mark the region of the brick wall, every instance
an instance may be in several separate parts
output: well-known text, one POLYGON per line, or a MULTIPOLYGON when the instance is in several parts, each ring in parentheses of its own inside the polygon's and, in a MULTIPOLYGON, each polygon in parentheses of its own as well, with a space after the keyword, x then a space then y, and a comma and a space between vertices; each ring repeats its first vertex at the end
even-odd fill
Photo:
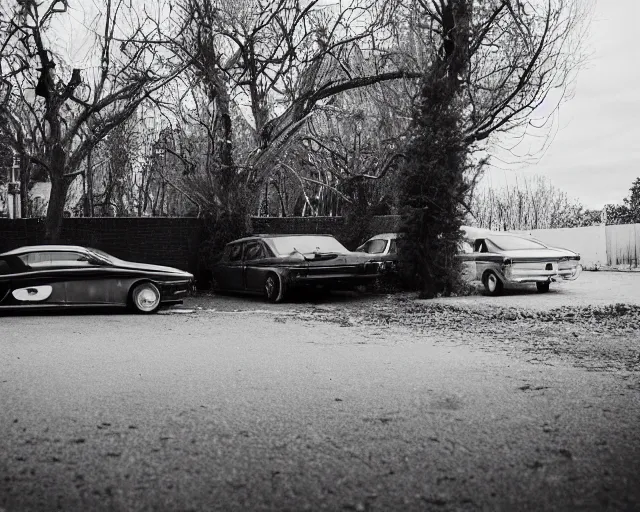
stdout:
MULTIPOLYGON (((199 270, 198 259, 200 246, 206 235, 203 220, 194 218, 66 218, 63 222, 61 243, 93 247, 104 251, 121 259, 170 266, 190 271, 197 275, 199 270)), ((42 244, 45 225, 41 219, 0 219, 0 253, 20 246, 42 244)))
MULTIPOLYGON (((195 218, 66 218, 63 222, 62 234, 60 243, 93 247, 126 260, 170 266, 190 271, 202 283, 208 282, 207 271, 200 262, 200 249, 207 236, 207 231, 203 220, 195 218)), ((379 216, 370 218, 368 223, 355 227, 341 217, 322 217, 252 218, 253 233, 295 234, 332 234, 348 248, 353 250, 367 238, 375 234, 398 230, 399 216, 379 216)), ((43 219, 0 219, 0 253, 22 246, 43 244, 44 231, 43 219)))

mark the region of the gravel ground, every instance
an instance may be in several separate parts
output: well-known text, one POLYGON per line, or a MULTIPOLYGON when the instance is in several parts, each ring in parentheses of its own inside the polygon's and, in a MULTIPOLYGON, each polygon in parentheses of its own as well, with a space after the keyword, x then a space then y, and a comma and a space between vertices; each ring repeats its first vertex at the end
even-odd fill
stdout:
POLYGON ((513 307, 496 309, 489 307, 474 307, 443 303, 419 301, 407 296, 386 296, 375 302, 375 306, 364 303, 348 307, 334 306, 312 307, 305 313, 296 313, 297 318, 328 321, 346 326, 362 324, 375 325, 382 327, 399 326, 419 331, 423 336, 436 336, 446 332, 449 340, 457 343, 479 345, 488 350, 520 351, 529 355, 529 361, 551 364, 551 360, 556 357, 567 360, 576 366, 603 371, 619 371, 625 374, 640 371, 640 306, 621 304, 601 306, 565 306, 545 311, 534 311, 513 307))
POLYGON ((295 298, 284 304, 266 304, 262 298, 248 297, 204 295, 190 299, 183 307, 222 311, 245 311, 268 312, 282 318, 293 317, 307 321, 325 321, 345 326, 368 325, 382 328, 397 327, 406 328, 425 336, 439 337, 444 334, 455 343, 479 346, 483 349, 525 353, 529 361, 551 365, 554 357, 593 371, 615 371, 633 387, 639 386, 636 373, 640 370, 640 273, 618 272, 585 272, 577 281, 554 284, 548 294, 538 294, 533 285, 522 285, 508 289, 502 297, 490 297, 483 294, 430 300, 418 300, 414 294, 369 295, 365 294, 334 294, 328 297, 295 298))
POLYGON ((640 441, 637 428, 640 419, 638 278, 629 274, 594 273, 544 295, 520 289, 498 298, 478 296, 422 301, 409 294, 386 295, 340 294, 266 305, 261 298, 201 295, 156 316, 108 313, 7 315, 0 319, 0 512, 170 510, 273 511, 292 510, 420 511, 499 510, 563 511, 640 510, 640 441))

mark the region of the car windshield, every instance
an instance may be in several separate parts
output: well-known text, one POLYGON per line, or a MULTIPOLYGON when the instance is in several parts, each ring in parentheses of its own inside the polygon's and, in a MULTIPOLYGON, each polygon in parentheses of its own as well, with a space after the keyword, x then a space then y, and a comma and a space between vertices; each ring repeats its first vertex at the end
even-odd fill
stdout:
POLYGON ((507 236, 501 235, 497 236, 491 237, 490 241, 500 249, 505 251, 516 250, 522 250, 543 249, 547 248, 543 244, 533 240, 514 236, 507 236))
POLYGON ((333 237, 327 236, 316 236, 311 235, 307 236, 293 236, 275 237, 270 240, 277 253, 285 255, 298 252, 305 254, 315 253, 348 253, 349 251, 333 237))
POLYGON ((374 240, 370 240, 365 243, 362 248, 362 252, 365 252, 371 254, 380 254, 384 252, 386 248, 387 244, 387 240, 383 239, 376 239, 374 240))

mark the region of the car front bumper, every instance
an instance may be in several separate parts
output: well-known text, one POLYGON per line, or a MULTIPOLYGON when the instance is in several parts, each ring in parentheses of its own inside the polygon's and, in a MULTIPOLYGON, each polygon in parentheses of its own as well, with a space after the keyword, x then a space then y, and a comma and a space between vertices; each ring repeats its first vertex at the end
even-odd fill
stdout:
POLYGON ((287 284, 292 288, 321 288, 344 289, 354 288, 354 287, 371 283, 380 276, 377 274, 335 274, 333 275, 319 275, 299 277, 289 280, 287 284))
POLYGON ((163 305, 172 304, 180 304, 186 296, 195 292, 195 282, 192 277, 184 280, 163 283, 159 283, 161 290, 161 302, 163 305))

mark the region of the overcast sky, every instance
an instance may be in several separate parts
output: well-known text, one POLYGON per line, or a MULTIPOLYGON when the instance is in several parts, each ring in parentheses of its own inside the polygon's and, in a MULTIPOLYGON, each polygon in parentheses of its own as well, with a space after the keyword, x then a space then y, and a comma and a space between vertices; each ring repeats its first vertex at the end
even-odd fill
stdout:
POLYGON ((618 203, 627 196, 633 180, 640 176, 640 51, 637 20, 640 15, 640 0, 596 0, 588 44, 592 54, 585 68, 579 73, 574 97, 561 106, 558 119, 559 128, 549 149, 536 164, 523 166, 518 171, 493 168, 486 173, 485 182, 501 186, 515 181, 516 176, 541 175, 547 177, 552 184, 591 208, 599 208, 608 203, 618 203))

